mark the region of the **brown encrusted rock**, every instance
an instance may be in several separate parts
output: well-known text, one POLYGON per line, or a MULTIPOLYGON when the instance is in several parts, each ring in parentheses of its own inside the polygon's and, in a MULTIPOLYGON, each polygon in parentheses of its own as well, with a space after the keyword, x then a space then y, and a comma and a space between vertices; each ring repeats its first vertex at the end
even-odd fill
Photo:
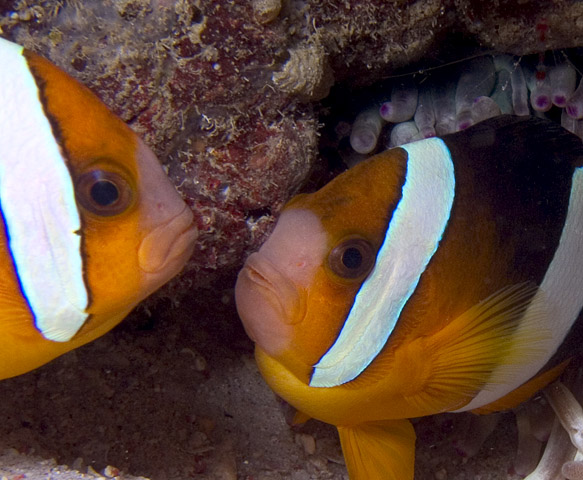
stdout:
POLYGON ((290 50, 290 57, 280 71, 273 73, 272 80, 276 87, 282 91, 307 101, 314 101, 321 100, 327 96, 335 80, 328 60, 328 54, 317 39, 301 45, 290 50))
POLYGON ((266 24, 276 19, 280 12, 282 7, 282 0, 253 0, 252 4, 255 18, 258 22, 262 24, 266 24))
POLYGON ((437 0, 413 2, 343 2, 336 7, 321 1, 254 2, 225 0, 92 0, 63 2, 58 0, 19 0, 4 8, 0 24, 6 37, 44 54, 95 91, 115 112, 145 138, 164 163, 171 178, 194 211, 201 235, 195 252, 182 277, 185 288, 207 283, 211 272, 237 267, 249 251, 257 249, 271 229, 277 212, 305 180, 316 158, 318 120, 310 101, 325 97, 333 83, 332 65, 341 70, 346 65, 359 67, 374 60, 374 69, 385 63, 398 66, 421 56, 433 37, 426 31, 440 14, 441 3, 437 0))
POLYGON ((306 27, 320 35, 322 43, 330 54, 330 60, 336 80, 349 81, 356 85, 364 85, 395 68, 401 67, 418 60, 424 55, 440 33, 452 25, 454 19, 446 14, 447 0, 401 0, 389 2, 381 0, 344 0, 340 2, 327 2, 319 0, 307 0, 307 17, 312 22, 306 27))
POLYGON ((201 235, 195 252, 178 284, 189 287, 206 284, 215 272, 237 268, 248 253, 257 249, 271 230, 279 210, 305 181, 317 158, 318 120, 313 101, 325 97, 334 81, 347 85, 368 85, 398 68, 423 58, 455 27, 471 33, 485 45, 520 54, 540 49, 578 44, 583 33, 583 6, 563 1, 481 2, 473 0, 344 0, 337 2, 318 0, 52 0, 8 0, 0 3, 0 34, 46 56, 94 90, 122 118, 146 139, 166 166, 169 175, 195 213, 201 235))
POLYGON ((478 0, 455 0, 456 16, 467 31, 473 34, 486 46, 508 53, 519 55, 531 54, 554 49, 583 46, 583 3, 562 0, 497 0, 485 2, 478 0))
POLYGON ((208 283, 208 273, 240 264, 248 249, 257 249, 272 226, 275 214, 304 181, 316 157, 317 120, 312 107, 300 102, 297 96, 276 88, 271 80, 291 45, 285 21, 265 27, 250 2, 169 0, 86 0, 82 2, 42 1, 34 2, 13 2, 13 10, 6 10, 0 24, 7 37, 46 56, 91 88, 123 119, 145 138, 165 165, 172 180, 193 210, 201 233, 195 254, 185 270, 185 287, 208 283))

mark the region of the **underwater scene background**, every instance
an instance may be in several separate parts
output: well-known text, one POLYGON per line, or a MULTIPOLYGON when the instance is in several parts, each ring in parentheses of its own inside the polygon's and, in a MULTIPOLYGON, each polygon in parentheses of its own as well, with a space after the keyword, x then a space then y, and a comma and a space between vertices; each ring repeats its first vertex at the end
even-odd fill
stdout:
MULTIPOLYGON (((507 54, 527 71, 550 73, 557 64, 572 63, 578 85, 583 67, 579 46, 583 44, 583 3, 566 1, 368 0, 323 1, 319 0, 4 0, 0 2, 0 35, 47 57, 90 88, 153 147, 178 191, 193 210, 200 235, 195 252, 183 273, 142 305, 112 333, 35 371, 0 383, 0 475, 9 478, 80 478, 104 477, 168 479, 347 479, 335 430, 316 422, 289 429, 287 407, 278 402, 262 380, 254 364, 252 343, 248 340, 236 314, 233 295, 235 275, 249 253, 257 250, 271 232, 280 209, 295 192, 316 190, 356 160, 348 141, 355 116, 390 99, 392 86, 407 79, 420 86, 433 82, 455 82, 465 65, 480 55, 507 54)), ((517 440, 513 413, 505 413, 478 427, 465 417, 442 416, 420 420, 416 425, 418 437, 416 479, 521 478, 512 472, 517 440), (482 447, 480 432, 495 431, 482 447)), ((561 111, 555 106, 544 114, 560 123, 561 111)), ((378 148, 391 135, 385 123, 378 148)))

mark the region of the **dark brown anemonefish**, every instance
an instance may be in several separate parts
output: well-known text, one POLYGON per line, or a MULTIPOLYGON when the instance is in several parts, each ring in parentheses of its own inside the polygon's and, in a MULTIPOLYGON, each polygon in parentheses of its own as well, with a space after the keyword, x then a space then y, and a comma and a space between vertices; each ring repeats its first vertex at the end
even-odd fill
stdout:
POLYGON ((0 379, 24 373, 105 333, 123 319, 135 305, 180 271, 191 254, 197 234, 192 213, 171 184, 155 156, 139 137, 86 88, 45 59, 0 37, 0 379))
POLYGON ((443 412, 470 411, 481 413, 512 408, 558 377, 573 350, 563 347, 581 342, 578 321, 583 305, 583 148, 581 140, 550 121, 526 117, 500 116, 444 138, 430 138, 385 151, 355 166, 315 193, 297 196, 285 207, 272 235, 257 253, 251 255, 239 275, 236 287, 237 308, 249 336, 256 342, 256 357, 261 373, 274 391, 303 414, 337 426, 350 479, 413 479, 415 433, 408 419, 443 412))

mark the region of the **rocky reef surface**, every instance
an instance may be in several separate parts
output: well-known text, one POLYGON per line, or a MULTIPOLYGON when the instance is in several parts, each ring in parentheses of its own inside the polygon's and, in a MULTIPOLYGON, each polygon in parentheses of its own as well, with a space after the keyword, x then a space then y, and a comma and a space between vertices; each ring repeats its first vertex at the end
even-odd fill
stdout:
MULTIPOLYGON (((30 374, 0 383, 0 446, 59 460, 85 471, 88 464, 103 473, 109 463, 132 474, 158 478, 221 478, 270 479, 345 478, 334 433, 322 426, 308 425, 306 431, 290 431, 279 413, 279 407, 252 367, 252 347, 237 322, 231 292, 235 273, 247 255, 257 249, 271 231, 280 208, 300 188, 314 188, 332 176, 337 166, 321 122, 331 121, 332 102, 348 101, 358 113, 360 97, 372 84, 407 68, 430 68, 488 51, 523 55, 583 45, 583 3, 567 1, 376 0, 0 0, 0 35, 45 55, 97 93, 109 107, 146 139, 164 164, 171 179, 192 208, 201 233, 196 251, 183 273, 113 333, 30 374)), ((420 478, 505 478, 514 439, 508 439, 508 427, 476 463, 457 460, 442 440, 421 442, 420 478)), ((7 478, 42 478, 6 467, 10 462, 0 459, 0 474, 7 478)), ((12 450, 3 459, 19 459, 12 450)))
POLYGON ((175 281, 170 290, 176 293, 209 283, 215 273, 238 267, 249 252, 257 249, 270 231, 280 208, 305 182, 318 164, 319 103, 334 86, 347 89, 368 86, 398 69, 423 59, 426 65, 437 65, 481 51, 495 50, 518 55, 580 45, 583 34, 583 5, 579 2, 555 1, 492 2, 431 0, 385 2, 381 0, 327 2, 319 0, 39 0, 5 0, 0 3, 0 34, 44 55, 90 87, 114 111, 146 139, 167 167, 168 173, 193 210, 203 235, 178 287, 175 281))

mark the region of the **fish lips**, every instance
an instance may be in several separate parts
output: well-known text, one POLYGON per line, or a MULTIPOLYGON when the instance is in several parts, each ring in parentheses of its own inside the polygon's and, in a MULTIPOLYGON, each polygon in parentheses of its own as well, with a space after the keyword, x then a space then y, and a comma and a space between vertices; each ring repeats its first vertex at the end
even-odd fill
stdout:
POLYGON ((182 268, 193 252, 194 243, 198 236, 198 231, 193 222, 193 214, 189 207, 185 205, 183 209, 174 217, 151 232, 143 239, 138 252, 139 267, 147 274, 156 274, 163 272, 173 276, 182 268))
POLYGON ((298 287, 286 276, 268 259, 260 252, 252 254, 239 274, 235 288, 235 296, 238 312, 248 336, 261 348, 270 355, 276 355, 286 349, 290 342, 293 334, 293 325, 298 323, 305 317, 305 303, 298 287))

